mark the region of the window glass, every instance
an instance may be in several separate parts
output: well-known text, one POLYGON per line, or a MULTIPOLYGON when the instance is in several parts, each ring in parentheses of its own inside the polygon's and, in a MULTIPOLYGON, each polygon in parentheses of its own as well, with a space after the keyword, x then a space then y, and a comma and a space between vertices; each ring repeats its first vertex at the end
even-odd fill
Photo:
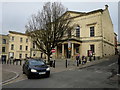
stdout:
POLYGON ((24 41, 23 40, 23 38, 20 38, 20 42, 24 41))
POLYGON ((20 50, 22 50, 22 45, 20 45, 20 50))
POLYGON ((76 37, 80 37, 80 27, 78 25, 76 28, 76 37))
POLYGON ((11 50, 14 50, 14 44, 11 44, 11 50))
POLYGON ((19 54, 19 58, 22 58, 22 54, 19 54))
POLYGON ((90 27, 90 37, 93 37, 94 35, 94 27, 90 27))
POLYGON ((5 52, 5 47, 2 47, 2 52, 5 52))
POLYGON ((33 41, 33 47, 35 50, 35 43, 33 41))
POLYGON ((14 36, 12 36, 12 41, 14 41, 14 36))
POLYGON ((2 42, 4 44, 6 44, 6 39, 3 39, 2 42))
POLYGON ((26 46, 26 50, 28 50, 28 46, 26 46))
POLYGON ((28 41, 28 39, 26 39, 26 44, 28 41))

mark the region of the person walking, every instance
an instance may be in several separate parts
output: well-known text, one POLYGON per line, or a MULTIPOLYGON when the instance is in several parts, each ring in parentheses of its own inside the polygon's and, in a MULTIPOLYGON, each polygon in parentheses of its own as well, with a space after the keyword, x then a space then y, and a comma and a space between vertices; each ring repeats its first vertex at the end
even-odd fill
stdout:
POLYGON ((82 66, 85 62, 84 61, 85 57, 83 54, 82 59, 82 66))

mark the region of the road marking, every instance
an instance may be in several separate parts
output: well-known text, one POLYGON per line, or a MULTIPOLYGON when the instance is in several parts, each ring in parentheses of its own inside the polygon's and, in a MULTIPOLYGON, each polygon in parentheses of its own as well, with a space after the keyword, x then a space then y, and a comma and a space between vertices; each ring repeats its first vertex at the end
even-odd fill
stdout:
POLYGON ((113 73, 109 72, 104 73, 106 74, 113 75, 111 74, 113 73))
POLYGON ((19 77, 19 74, 13 71, 10 71, 6 70, 4 71, 12 72, 16 74, 16 76, 12 78, 2 82, 0 82, 0 85, 3 84, 7 83, 19 77))
POLYGON ((19 82, 27 79, 27 78, 19 80, 13 82, 9 82, 2 84, 2 86, 13 83, 19 82))
POLYGON ((107 66, 109 66, 109 67, 117 63, 116 61, 115 63, 113 63, 107 66))
POLYGON ((81 71, 83 70, 79 70, 77 71, 81 71))
POLYGON ((104 73, 101 71, 94 71, 98 73, 104 73))

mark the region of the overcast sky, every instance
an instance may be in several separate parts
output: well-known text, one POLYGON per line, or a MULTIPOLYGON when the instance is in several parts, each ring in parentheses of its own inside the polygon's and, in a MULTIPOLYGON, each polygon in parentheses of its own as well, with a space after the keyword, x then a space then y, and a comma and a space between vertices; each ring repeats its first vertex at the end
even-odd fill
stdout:
MULTIPOLYGON (((5 2, 1 4, 0 5, 0 9, 2 5, 2 22, 0 18, 0 23, 2 23, 2 32, 0 32, 0 33, 4 34, 8 34, 8 31, 11 30, 24 33, 25 31, 25 25, 27 24, 28 20, 31 16, 32 14, 37 13, 37 11, 42 9, 42 7, 44 4, 44 2, 5 2)), ((106 4, 110 7, 108 8, 110 13, 111 18, 113 23, 114 29, 114 30, 118 35, 118 28, 117 30, 118 24, 118 3, 116 2, 62 2, 63 5, 69 10, 81 12, 88 12, 94 10, 100 9, 104 9, 106 4)), ((0 15, 1 17, 1 13, 0 15)))

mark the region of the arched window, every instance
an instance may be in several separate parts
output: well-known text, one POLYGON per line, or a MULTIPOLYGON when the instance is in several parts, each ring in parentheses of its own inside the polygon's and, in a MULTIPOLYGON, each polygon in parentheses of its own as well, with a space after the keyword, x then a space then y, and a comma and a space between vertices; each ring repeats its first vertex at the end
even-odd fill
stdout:
POLYGON ((2 42, 4 44, 6 44, 6 39, 3 39, 2 42))
POLYGON ((79 24, 76 28, 76 37, 80 37, 80 27, 79 24))

